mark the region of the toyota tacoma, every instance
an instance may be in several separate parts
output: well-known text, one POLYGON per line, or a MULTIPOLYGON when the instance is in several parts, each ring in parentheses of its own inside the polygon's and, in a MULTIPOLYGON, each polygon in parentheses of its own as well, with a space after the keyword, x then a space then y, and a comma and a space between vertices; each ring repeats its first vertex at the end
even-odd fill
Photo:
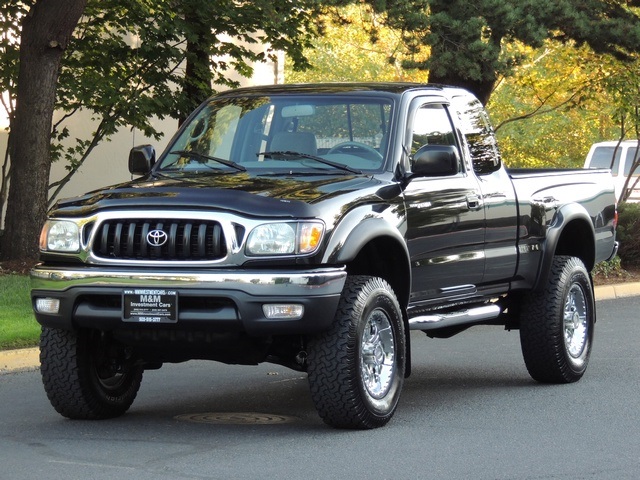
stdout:
POLYGON ((353 84, 286 85, 230 90, 208 99, 188 119, 158 157, 150 144, 131 149, 128 168, 137 179, 58 202, 50 211, 40 239, 40 263, 31 271, 33 309, 42 328, 40 351, 42 380, 51 405, 63 416, 76 419, 100 419, 123 415, 135 400, 145 369, 158 369, 165 363, 202 359, 248 366, 270 361, 306 373, 314 406, 325 423, 340 428, 374 428, 386 424, 396 411, 403 385, 411 370, 411 330, 420 330, 430 337, 448 338, 474 325, 500 325, 518 331, 526 368, 535 381, 547 383, 573 383, 584 375, 592 347, 596 314, 591 272, 596 263, 615 256, 616 203, 609 170, 553 169, 505 169, 486 113, 479 101, 464 89, 433 85, 368 83, 353 84))

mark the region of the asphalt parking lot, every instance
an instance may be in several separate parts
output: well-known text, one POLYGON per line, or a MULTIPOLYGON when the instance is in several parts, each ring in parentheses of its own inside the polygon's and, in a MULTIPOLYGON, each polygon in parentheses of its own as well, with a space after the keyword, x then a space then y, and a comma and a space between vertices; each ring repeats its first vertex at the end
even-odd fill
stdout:
POLYGON ((15 480, 39 478, 56 479, 250 479, 472 479, 476 480, 537 479, 636 479, 640 466, 640 394, 640 346, 639 297, 626 297, 599 301, 595 343, 588 371, 580 382, 566 385, 541 385, 530 379, 521 357, 518 332, 506 332, 500 327, 475 327, 447 340, 428 338, 420 332, 412 332, 414 368, 411 378, 407 379, 396 415, 386 427, 367 431, 345 431, 328 428, 315 413, 305 374, 270 364, 248 367, 198 361, 166 365, 159 370, 146 372, 141 389, 130 411, 122 417, 104 421, 70 421, 57 414, 49 404, 36 369, 0 375, 0 451, 1 477, 15 480))

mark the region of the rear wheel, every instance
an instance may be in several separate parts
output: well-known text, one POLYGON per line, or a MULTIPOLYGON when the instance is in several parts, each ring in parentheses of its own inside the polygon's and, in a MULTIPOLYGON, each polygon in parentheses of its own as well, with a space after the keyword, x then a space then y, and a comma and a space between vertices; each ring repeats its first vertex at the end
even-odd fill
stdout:
POLYGON ((119 416, 125 413, 134 401, 141 383, 143 372, 142 366, 135 364, 130 351, 97 331, 71 331, 43 328, 41 333, 40 348, 41 374, 46 393, 52 405, 61 415, 73 419, 105 419, 119 416))
POLYGON ((584 265, 579 258, 564 256, 558 256, 554 258, 548 282, 542 293, 532 293, 527 296, 522 306, 520 320, 520 337, 524 360, 530 375, 537 381, 548 383, 568 383, 577 381, 582 377, 586 370, 592 347, 595 321, 595 306, 592 282, 584 265))
POLYGON ((396 409, 404 379, 406 356, 404 328, 401 311, 396 296, 387 282, 379 278, 364 276, 348 277, 332 329, 311 340, 309 347, 308 366, 311 395, 319 414, 327 424, 340 428, 374 428, 382 426, 390 420, 396 409))

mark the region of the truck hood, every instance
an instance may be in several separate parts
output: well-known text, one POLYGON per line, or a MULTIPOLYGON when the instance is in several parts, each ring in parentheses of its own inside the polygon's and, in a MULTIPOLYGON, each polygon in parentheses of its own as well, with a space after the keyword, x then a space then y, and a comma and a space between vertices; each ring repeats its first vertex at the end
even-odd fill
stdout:
POLYGON ((220 175, 195 175, 149 176, 133 181, 94 191, 80 197, 60 200, 50 212, 50 216, 87 216, 104 209, 164 209, 168 208, 191 209, 214 209, 252 216, 315 217, 318 213, 318 204, 324 200, 340 195, 357 191, 363 192, 380 185, 379 181, 370 177, 353 175, 293 176, 257 176, 246 173, 220 175))

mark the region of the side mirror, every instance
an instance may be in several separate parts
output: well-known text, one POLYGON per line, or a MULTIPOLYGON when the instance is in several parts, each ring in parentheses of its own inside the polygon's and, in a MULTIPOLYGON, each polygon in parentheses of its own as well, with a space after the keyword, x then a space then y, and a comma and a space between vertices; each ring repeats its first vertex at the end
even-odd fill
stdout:
POLYGON ((424 145, 413 155, 412 168, 413 175, 424 176, 448 176, 457 174, 460 170, 461 162, 457 148, 455 146, 435 145, 424 145))
POLYGON ((152 145, 140 145, 132 148, 129 155, 128 164, 130 173, 134 175, 144 175, 150 172, 151 169, 155 163, 156 159, 155 150, 152 145))

